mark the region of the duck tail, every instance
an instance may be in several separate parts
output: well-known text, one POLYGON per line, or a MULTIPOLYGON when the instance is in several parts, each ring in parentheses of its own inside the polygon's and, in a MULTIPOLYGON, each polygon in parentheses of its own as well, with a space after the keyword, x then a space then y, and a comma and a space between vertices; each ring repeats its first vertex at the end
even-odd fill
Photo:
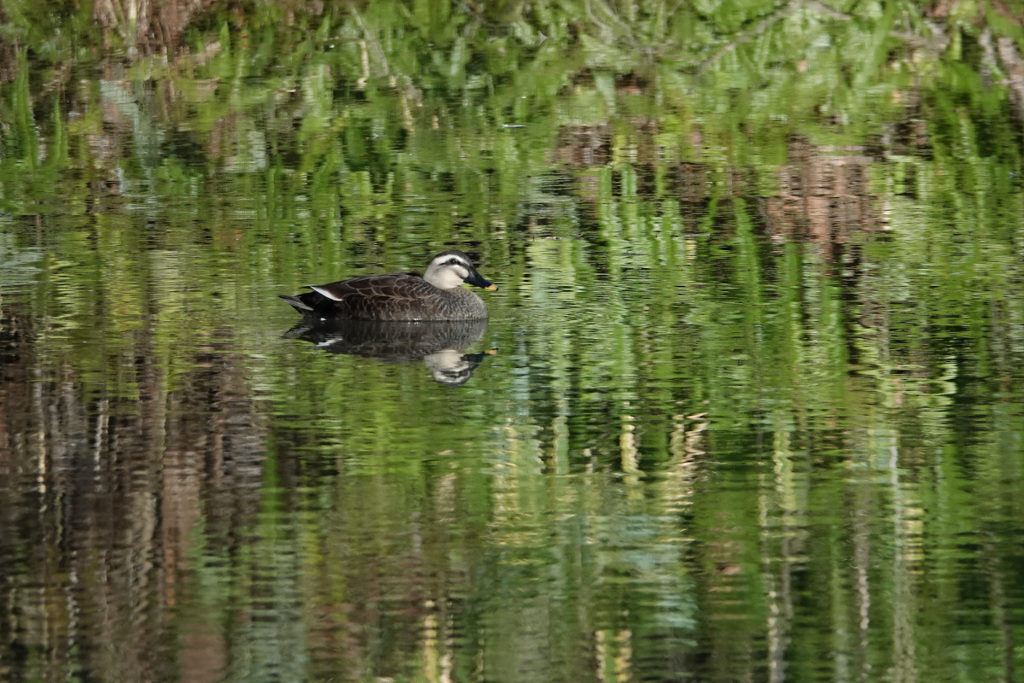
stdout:
POLYGON ((298 311, 302 313, 311 312, 314 310, 311 306, 306 303, 298 296, 282 295, 277 295, 298 311))

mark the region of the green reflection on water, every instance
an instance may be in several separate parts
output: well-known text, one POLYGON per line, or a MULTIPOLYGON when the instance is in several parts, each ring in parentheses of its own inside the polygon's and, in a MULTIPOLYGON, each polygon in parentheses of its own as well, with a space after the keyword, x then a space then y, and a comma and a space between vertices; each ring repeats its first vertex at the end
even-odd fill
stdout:
POLYGON ((439 1, 283 9, 275 4, 220 8, 163 27, 165 44, 103 12, 41 15, 18 2, 5 5, 0 43, 0 417, 0 582, 4 596, 0 671, 10 680, 351 680, 898 679, 1011 680, 1021 668, 1024 375, 1020 87, 1021 15, 956 3, 945 17, 927 16, 910 2, 868 6, 854 18, 839 8, 754 3, 666 8, 658 3, 503 3, 471 10, 439 1), (483 335, 460 354, 494 349, 460 388, 438 384, 427 363, 337 354, 285 335, 298 318, 275 295, 356 274, 422 269, 429 256, 450 245, 468 250, 501 290, 485 294, 492 316, 483 335))

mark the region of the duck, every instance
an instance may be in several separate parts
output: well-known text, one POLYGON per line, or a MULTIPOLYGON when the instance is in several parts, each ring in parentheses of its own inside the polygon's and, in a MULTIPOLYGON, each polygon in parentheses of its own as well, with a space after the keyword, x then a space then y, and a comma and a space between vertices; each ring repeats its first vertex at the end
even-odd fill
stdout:
POLYGON ((491 291, 496 291, 498 287, 480 275, 467 255, 459 250, 446 250, 434 256, 423 275, 412 273, 396 273, 358 277, 322 285, 307 286, 312 291, 294 295, 278 295, 305 317, 321 319, 393 321, 434 321, 479 320, 488 318, 488 309, 484 301, 475 293, 461 286, 465 283, 491 291))

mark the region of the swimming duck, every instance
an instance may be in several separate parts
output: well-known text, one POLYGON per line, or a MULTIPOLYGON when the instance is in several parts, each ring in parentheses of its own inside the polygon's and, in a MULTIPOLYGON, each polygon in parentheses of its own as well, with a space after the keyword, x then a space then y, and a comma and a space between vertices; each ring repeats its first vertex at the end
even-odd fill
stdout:
POLYGON ((488 310, 483 300, 475 293, 462 287, 463 282, 492 291, 498 288, 479 274, 466 254, 457 250, 448 250, 434 256, 423 276, 411 273, 398 273, 358 277, 328 284, 308 286, 312 291, 293 296, 278 295, 305 316, 356 320, 409 321, 477 320, 488 318, 488 310))

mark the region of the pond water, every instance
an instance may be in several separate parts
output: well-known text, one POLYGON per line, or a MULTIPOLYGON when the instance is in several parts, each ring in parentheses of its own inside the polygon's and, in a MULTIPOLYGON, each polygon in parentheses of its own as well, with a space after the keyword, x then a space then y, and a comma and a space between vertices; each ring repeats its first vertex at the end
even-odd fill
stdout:
POLYGON ((0 95, 0 679, 15 681, 229 681, 1020 680, 1024 657, 1024 197, 1021 180, 1024 86, 986 78, 987 59, 1019 59, 1021 41, 948 24, 964 47, 877 49, 878 17, 810 26, 804 10, 732 46, 736 59, 618 62, 567 24, 538 38, 522 20, 490 33, 394 33, 381 14, 350 15, 314 35, 263 24, 246 32, 235 22, 192 35, 192 49, 177 58, 58 62, 11 47, 0 95), (355 275, 422 270, 437 251, 463 249, 499 290, 482 292, 490 320, 462 325, 308 326, 278 295, 355 275), (782 34, 806 47, 798 60, 776 42, 782 34), (849 71, 866 54, 879 55, 868 73, 849 71), (743 58, 779 49, 770 67, 743 58))

